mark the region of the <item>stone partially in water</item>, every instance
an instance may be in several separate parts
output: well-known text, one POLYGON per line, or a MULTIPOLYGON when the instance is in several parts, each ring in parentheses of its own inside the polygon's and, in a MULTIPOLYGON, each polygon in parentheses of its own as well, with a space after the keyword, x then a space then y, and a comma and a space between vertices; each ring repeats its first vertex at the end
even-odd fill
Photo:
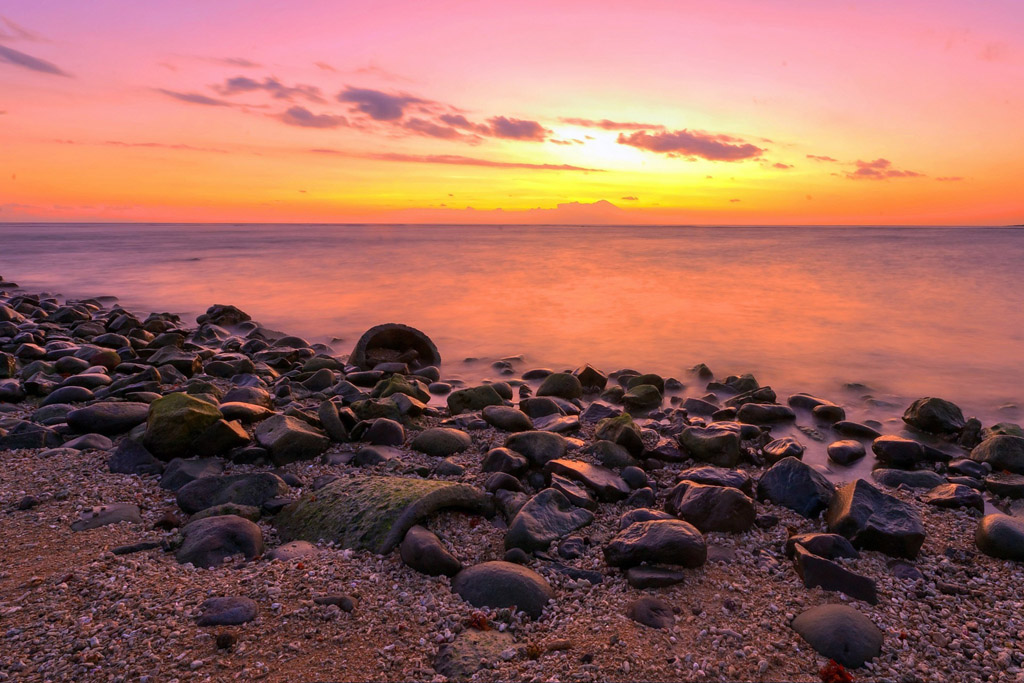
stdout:
POLYGON ((925 458, 924 450, 921 444, 910 439, 894 435, 885 435, 875 439, 872 444, 872 449, 879 461, 893 468, 906 469, 912 469, 925 458))
POLYGON ((480 386, 457 390, 448 395, 447 400, 449 411, 453 416, 466 412, 476 411, 492 405, 504 405, 504 400, 492 385, 482 385, 480 386))
POLYGON ((827 452, 828 457, 831 461, 844 466, 849 465, 864 457, 866 453, 865 447, 859 441, 853 440, 839 440, 828 445, 827 452))
POLYGON ((926 397, 915 400, 907 409, 902 418, 905 423, 921 431, 936 434, 956 434, 965 426, 965 420, 960 408, 951 402, 938 398, 926 397))
POLYGON ((441 357, 436 347, 429 337, 419 330, 405 325, 394 323, 385 323, 374 327, 366 331, 357 342, 349 358, 349 363, 368 371, 380 363, 399 361, 406 363, 412 368, 420 368, 441 365, 441 357))
POLYGON ((986 439, 971 451, 970 458, 977 462, 988 463, 994 471, 1006 470, 1012 473, 1024 474, 1024 437, 1009 435, 995 435, 986 439))
POLYGON ((493 509, 493 505, 482 491, 467 485, 444 481, 382 476, 361 476, 357 478, 338 479, 303 497, 280 512, 275 520, 280 535, 284 540, 332 541, 343 547, 370 551, 380 554, 390 552, 401 540, 410 528, 438 510, 446 508, 457 508, 488 515, 493 509))
POLYGON ((770 442, 763 447, 762 451, 768 464, 774 464, 785 458, 790 457, 801 459, 805 451, 805 447, 795 438, 790 436, 785 436, 770 442))

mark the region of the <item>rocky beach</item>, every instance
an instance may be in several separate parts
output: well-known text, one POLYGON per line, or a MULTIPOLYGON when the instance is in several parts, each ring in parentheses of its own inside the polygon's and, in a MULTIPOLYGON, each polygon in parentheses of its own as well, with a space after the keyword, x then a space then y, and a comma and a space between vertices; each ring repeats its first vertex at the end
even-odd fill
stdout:
POLYGON ((521 356, 475 359, 487 376, 471 376, 463 359, 443 358, 425 331, 384 320, 341 349, 266 328, 236 306, 215 304, 195 320, 124 309, 114 296, 68 300, 0 280, 0 680, 537 681, 977 681, 1023 680, 1024 430, 1013 421, 979 421, 945 398, 923 397, 898 405, 851 381, 824 395, 778 393, 741 368, 710 368, 693 358, 668 377, 642 368, 537 367, 521 356))

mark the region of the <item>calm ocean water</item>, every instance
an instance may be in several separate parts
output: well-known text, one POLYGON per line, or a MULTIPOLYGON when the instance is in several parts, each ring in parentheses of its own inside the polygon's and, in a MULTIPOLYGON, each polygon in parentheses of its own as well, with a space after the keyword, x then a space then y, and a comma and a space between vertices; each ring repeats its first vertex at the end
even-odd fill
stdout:
POLYGON ((607 371, 624 367, 686 378, 685 369, 704 361, 719 375, 751 371, 780 392, 811 391, 842 401, 841 384, 858 381, 898 403, 926 394, 947 397, 990 422, 1015 417, 998 406, 1023 399, 1024 390, 1024 230, 992 228, 718 228, 606 227, 59 224, 0 224, 0 274, 26 287, 79 297, 113 294, 129 309, 178 312, 191 320, 212 303, 234 303, 265 325, 319 341, 342 337, 335 350, 347 353, 362 330, 381 322, 402 322, 421 328, 439 344, 448 374, 474 374, 462 360, 470 356, 488 360, 523 353, 526 367, 568 368, 587 361, 607 371))

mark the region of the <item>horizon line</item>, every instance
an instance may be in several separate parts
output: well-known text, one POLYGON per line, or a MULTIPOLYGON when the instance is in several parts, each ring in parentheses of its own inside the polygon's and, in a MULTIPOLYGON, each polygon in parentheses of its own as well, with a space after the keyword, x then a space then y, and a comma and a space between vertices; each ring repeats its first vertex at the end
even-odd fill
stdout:
POLYGON ((161 226, 180 225, 239 226, 250 225, 255 226, 296 225, 354 227, 359 226, 404 227, 567 227, 590 228, 848 228, 1024 228, 1024 223, 1014 224, 967 224, 959 223, 937 224, 913 223, 775 223, 740 224, 736 223, 689 223, 667 224, 645 223, 522 223, 394 222, 335 222, 313 221, 279 221, 271 222, 249 221, 128 221, 121 220, 109 221, 66 221, 0 220, 0 226, 13 225, 148 225, 161 226))

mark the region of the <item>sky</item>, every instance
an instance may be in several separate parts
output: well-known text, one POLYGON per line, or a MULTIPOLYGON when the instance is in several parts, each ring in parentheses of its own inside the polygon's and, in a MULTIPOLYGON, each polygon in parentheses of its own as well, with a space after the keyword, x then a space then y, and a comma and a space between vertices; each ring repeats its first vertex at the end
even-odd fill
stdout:
POLYGON ((143 3, 124 0, 8 0, 0 6, 0 221, 98 221, 713 224, 1020 224, 1024 217, 1024 5, 1019 1, 763 0, 594 2, 341 0, 143 3))

